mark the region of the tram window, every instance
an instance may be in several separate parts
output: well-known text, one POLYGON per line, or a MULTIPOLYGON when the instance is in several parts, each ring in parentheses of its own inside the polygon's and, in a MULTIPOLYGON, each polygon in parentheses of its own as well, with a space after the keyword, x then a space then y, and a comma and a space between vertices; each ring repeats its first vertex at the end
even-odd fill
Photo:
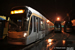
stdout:
POLYGON ((38 34, 38 18, 36 18, 36 28, 38 34))
POLYGON ((45 21, 43 19, 43 30, 45 30, 45 21))
POLYGON ((45 31, 46 29, 46 20, 45 22, 45 31))
POLYGON ((41 19, 39 17, 39 31, 41 31, 41 19))
POLYGON ((25 19, 24 21, 24 25, 23 30, 25 30, 23 31, 28 30, 28 22, 30 22, 25 19))
POLYGON ((32 16, 31 15, 31 12, 29 11, 28 17, 32 16))
POLYGON ((32 17, 30 23, 29 35, 31 34, 32 30, 32 17))
POLYGON ((27 16, 30 17, 31 15, 31 11, 29 9, 27 12, 27 16))
POLYGON ((34 18, 34 32, 36 32, 36 26, 35 15, 34 18))
POLYGON ((46 22, 46 30, 48 30, 48 27, 46 22))
POLYGON ((40 22, 41 24, 41 32, 43 29, 43 22, 42 18, 40 22))

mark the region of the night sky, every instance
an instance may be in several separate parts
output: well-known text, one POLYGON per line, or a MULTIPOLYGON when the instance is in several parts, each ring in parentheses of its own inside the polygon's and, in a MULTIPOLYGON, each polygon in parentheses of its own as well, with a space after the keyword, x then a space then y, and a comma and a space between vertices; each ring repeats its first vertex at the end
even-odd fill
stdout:
POLYGON ((58 17, 56 16, 60 16, 61 19, 64 19, 66 17, 66 13, 70 12, 73 8, 74 10, 73 5, 73 1, 71 0, 4 0, 0 1, 0 15, 3 15, 10 16, 10 11, 12 7, 17 6, 26 5, 31 7, 35 9, 41 13, 43 15, 50 20, 54 20, 58 17))

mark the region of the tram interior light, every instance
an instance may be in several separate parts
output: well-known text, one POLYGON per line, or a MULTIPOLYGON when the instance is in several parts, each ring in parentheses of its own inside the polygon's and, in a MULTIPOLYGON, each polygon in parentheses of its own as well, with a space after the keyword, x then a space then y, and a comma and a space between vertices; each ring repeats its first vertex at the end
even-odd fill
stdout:
POLYGON ((41 23, 42 24, 43 24, 42 20, 41 23))
POLYGON ((49 21, 50 20, 47 20, 47 24, 49 21))

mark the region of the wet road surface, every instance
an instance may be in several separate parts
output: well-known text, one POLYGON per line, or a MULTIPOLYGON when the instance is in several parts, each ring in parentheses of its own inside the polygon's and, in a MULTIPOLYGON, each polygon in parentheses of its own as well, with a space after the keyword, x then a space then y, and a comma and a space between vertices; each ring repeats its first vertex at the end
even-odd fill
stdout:
POLYGON ((74 50, 75 48, 75 34, 69 33, 65 33, 63 30, 62 33, 57 33, 53 32, 48 35, 43 39, 36 42, 32 44, 27 46, 15 45, 8 44, 7 41, 0 41, 0 49, 3 50, 59 50, 57 49, 62 50, 74 50))

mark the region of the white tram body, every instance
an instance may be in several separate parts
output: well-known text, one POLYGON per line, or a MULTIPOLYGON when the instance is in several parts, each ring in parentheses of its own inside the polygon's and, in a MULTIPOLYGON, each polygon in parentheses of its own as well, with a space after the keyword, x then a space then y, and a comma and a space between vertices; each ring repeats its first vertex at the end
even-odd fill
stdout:
POLYGON ((10 19, 8 31, 8 43, 18 45, 27 45, 36 41, 45 37, 49 32, 53 30, 54 26, 53 28, 54 24, 52 22, 47 19, 41 14, 39 12, 28 6, 20 6, 22 7, 18 6, 20 7, 14 7, 11 11, 10 19), (53 27, 50 27, 51 26, 53 27))

